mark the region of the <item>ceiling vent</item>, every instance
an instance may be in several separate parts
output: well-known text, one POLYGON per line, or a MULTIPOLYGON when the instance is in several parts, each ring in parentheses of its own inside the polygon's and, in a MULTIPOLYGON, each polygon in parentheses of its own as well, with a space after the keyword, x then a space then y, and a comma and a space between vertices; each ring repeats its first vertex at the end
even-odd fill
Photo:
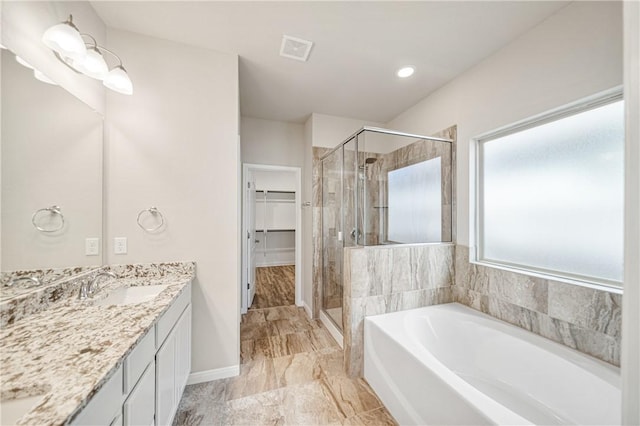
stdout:
POLYGON ((281 56, 299 61, 306 62, 309 56, 311 49, 313 45, 313 42, 298 38, 286 35, 284 35, 283 38, 280 53, 281 56))

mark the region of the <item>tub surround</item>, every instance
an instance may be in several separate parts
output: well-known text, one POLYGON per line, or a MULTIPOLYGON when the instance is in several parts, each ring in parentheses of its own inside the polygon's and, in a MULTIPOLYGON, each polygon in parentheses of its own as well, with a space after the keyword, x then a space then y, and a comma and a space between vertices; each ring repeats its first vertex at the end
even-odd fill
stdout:
POLYGON ((157 321, 195 276, 195 262, 178 262, 145 265, 117 265, 105 268, 113 271, 123 278, 105 280, 103 289, 92 299, 81 301, 77 300, 78 281, 60 292, 61 296, 43 310, 31 312, 6 326, 0 332, 1 375, 3 379, 1 387, 1 398, 7 399, 44 394, 40 403, 17 424, 63 424, 73 419, 90 399, 115 372, 128 354, 157 321), (162 284, 169 285, 154 300, 140 304, 97 306, 96 302, 107 296, 110 290, 125 286, 162 284))
POLYGON ((615 293, 575 285, 469 263, 469 247, 456 245, 454 299, 458 302, 502 320, 617 366, 620 365, 621 323, 622 311, 622 295, 615 293))
POLYGON ((427 244, 357 247, 344 249, 344 309, 343 314, 344 330, 344 370, 351 376, 363 376, 364 342, 364 317, 444 303, 453 302, 452 286, 454 281, 454 266, 455 246, 449 242, 439 244, 427 244))

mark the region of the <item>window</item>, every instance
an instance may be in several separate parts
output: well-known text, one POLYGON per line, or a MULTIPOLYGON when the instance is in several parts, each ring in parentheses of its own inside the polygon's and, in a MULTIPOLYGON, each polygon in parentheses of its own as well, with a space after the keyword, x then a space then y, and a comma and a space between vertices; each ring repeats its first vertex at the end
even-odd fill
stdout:
POLYGON ((476 260, 565 278, 616 286, 621 286, 623 271, 624 108, 620 95, 579 106, 575 106, 477 140, 478 161, 476 202, 477 216, 476 229, 477 247, 476 260))
POLYGON ((399 243, 440 242, 442 237, 442 224, 441 211, 442 207, 441 182, 441 156, 388 172, 388 240, 399 243))

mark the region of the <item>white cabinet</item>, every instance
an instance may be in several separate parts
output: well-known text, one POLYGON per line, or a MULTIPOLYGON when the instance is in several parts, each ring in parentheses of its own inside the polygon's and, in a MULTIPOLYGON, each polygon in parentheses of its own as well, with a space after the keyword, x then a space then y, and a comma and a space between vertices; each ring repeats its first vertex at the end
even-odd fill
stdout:
POLYGON ((123 416, 124 426, 129 426, 140 425, 149 426, 154 424, 155 408, 155 363, 152 361, 148 366, 125 402, 123 408, 123 416))
POLYGON ((190 372, 191 350, 191 284, 188 284, 181 294, 132 350, 121 365, 71 423, 73 425, 133 426, 170 425, 174 417, 190 372))
POLYGON ((121 365, 116 371, 93 397, 79 414, 71 423, 73 425, 83 426, 88 425, 110 425, 116 422, 121 413, 123 397, 123 369, 121 365))
POLYGON ((188 305, 179 318, 156 354, 156 426, 165 425, 171 425, 179 404, 190 371, 191 343, 191 306, 188 305))

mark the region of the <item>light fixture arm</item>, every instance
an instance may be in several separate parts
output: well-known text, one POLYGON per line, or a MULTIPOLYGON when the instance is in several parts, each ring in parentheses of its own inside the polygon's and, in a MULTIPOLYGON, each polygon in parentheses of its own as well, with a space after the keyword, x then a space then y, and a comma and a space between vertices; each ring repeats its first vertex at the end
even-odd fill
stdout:
MULTIPOLYGON (((124 69, 121 58, 119 56, 109 49, 103 46, 99 45, 94 37, 89 34, 85 33, 80 33, 81 36, 85 36, 91 39, 94 48, 98 50, 102 53, 102 52, 106 52, 113 56, 117 59, 119 63, 119 67, 124 69)), ((85 42, 85 43, 88 47, 90 44, 85 42)))

